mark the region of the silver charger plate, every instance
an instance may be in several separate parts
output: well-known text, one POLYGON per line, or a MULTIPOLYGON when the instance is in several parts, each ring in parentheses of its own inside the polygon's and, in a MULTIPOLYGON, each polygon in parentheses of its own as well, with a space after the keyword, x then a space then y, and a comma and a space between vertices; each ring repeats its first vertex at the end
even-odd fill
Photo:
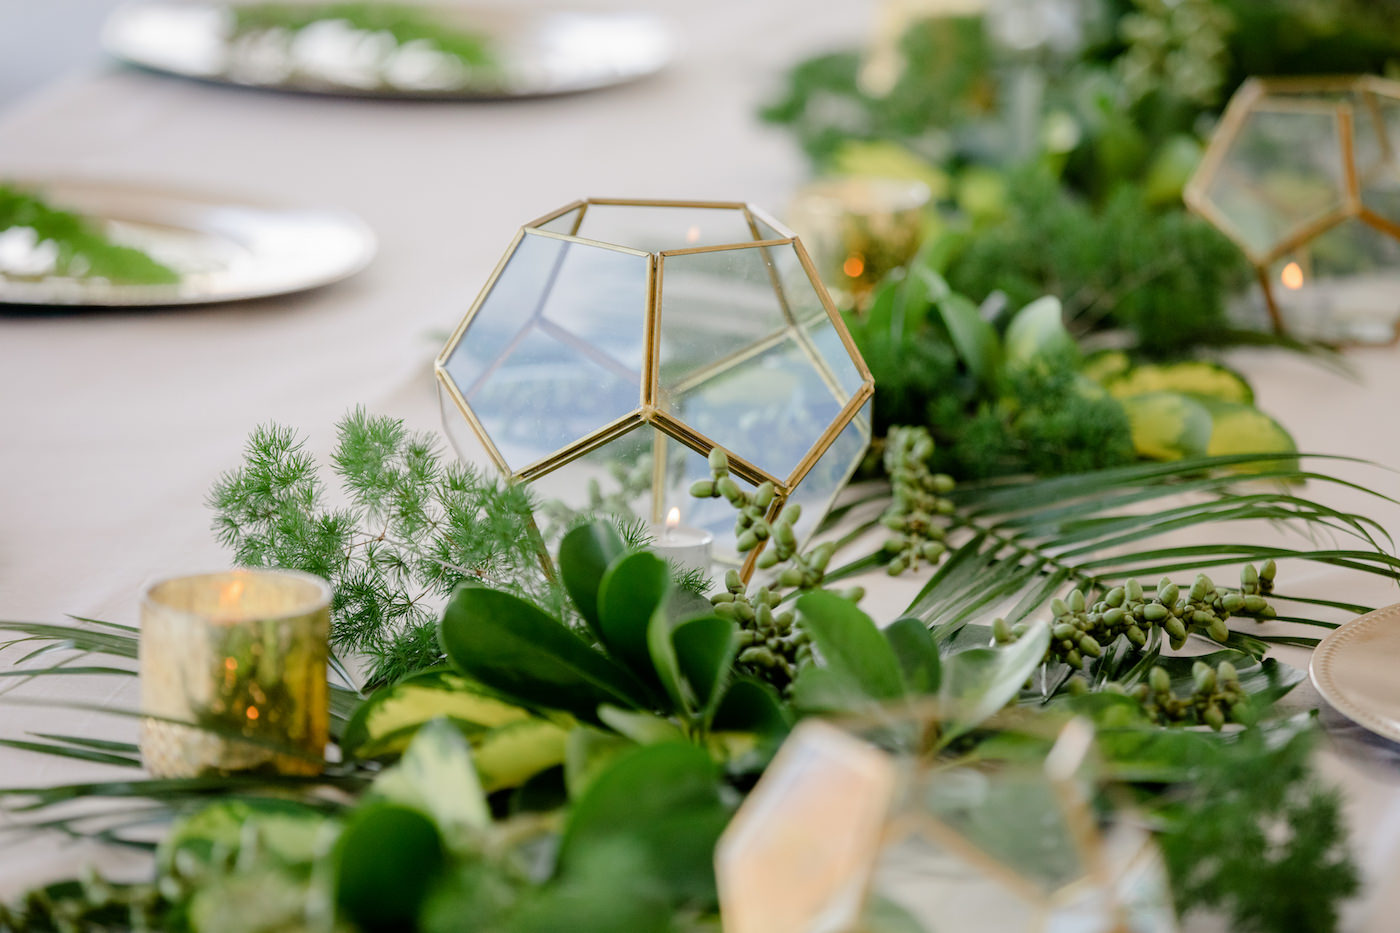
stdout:
POLYGON ((1400 742, 1400 604, 1382 608, 1357 618, 1335 630, 1316 647, 1310 662, 1310 677, 1319 694, 1339 712, 1359 725, 1392 741, 1400 742))
POLYGON ((306 290, 339 281, 365 268, 376 252, 375 234, 357 217, 345 211, 268 206, 155 188, 88 180, 15 180, 11 183, 40 193, 52 206, 82 214, 103 226, 110 240, 141 249, 182 275, 179 283, 158 285, 113 283, 103 279, 0 270, 0 304, 66 307, 119 307, 188 305, 251 299, 306 290))
POLYGON ((469 65, 427 40, 398 41, 388 31, 361 29, 345 19, 327 18, 304 30, 266 29, 240 33, 235 27, 235 4, 162 0, 139 0, 116 9, 103 27, 103 45, 111 55, 138 66, 202 80, 249 87, 330 95, 398 98, 483 99, 563 94, 599 88, 639 78, 661 69, 673 55, 670 33, 656 16, 643 13, 569 11, 512 7, 414 6, 416 14, 482 38, 491 61, 469 65))

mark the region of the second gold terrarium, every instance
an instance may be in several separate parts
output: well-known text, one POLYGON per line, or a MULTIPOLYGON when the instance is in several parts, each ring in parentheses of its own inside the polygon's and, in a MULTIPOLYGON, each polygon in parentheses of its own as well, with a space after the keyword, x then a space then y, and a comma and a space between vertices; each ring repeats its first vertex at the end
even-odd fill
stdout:
POLYGON ((798 532, 811 530, 859 463, 869 445, 872 380, 800 241, 759 209, 739 202, 682 202, 591 199, 566 206, 523 227, 436 361, 447 432, 464 458, 492 463, 512 481, 530 481, 546 515, 565 521, 572 512, 606 511, 658 523, 675 506, 686 523, 714 532, 718 541, 729 542, 735 512, 722 500, 689 498, 690 484, 710 476, 706 457, 716 446, 727 453, 734 476, 752 487, 769 480, 776 488, 774 512, 789 500, 804 506, 798 532))
POLYGON ((1239 245, 1255 269, 1259 300, 1277 330, 1298 337, 1341 343, 1393 343, 1400 335, 1400 83, 1372 76, 1249 79, 1234 95, 1195 174, 1184 192, 1187 204, 1239 245))

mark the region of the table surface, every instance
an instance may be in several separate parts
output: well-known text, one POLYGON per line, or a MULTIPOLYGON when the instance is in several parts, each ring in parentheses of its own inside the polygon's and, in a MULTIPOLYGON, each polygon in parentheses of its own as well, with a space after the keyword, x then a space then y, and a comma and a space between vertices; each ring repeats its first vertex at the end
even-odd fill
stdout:
MULTIPOLYGON (((428 430, 438 425, 430 362, 522 222, 582 196, 742 199, 780 210, 807 169, 791 141, 753 117, 788 64, 805 54, 851 43, 869 23, 869 3, 807 5, 791 0, 663 5, 684 43, 674 67, 647 81, 588 95, 516 102, 461 105, 319 99, 209 86, 118 68, 74 75, 0 116, 0 177, 73 176, 142 182, 352 209, 377 230, 382 252, 369 270, 345 283, 305 295, 197 310, 0 316, 0 613, 9 618, 51 622, 69 614, 133 623, 138 592, 155 577, 228 565, 212 536, 204 496, 217 473, 237 464, 246 434, 269 419, 299 427, 317 453, 331 447, 333 422, 356 403, 428 430)), ((1350 377, 1283 354, 1247 353, 1234 358, 1254 382, 1261 406, 1282 416, 1304 450, 1346 454, 1400 466, 1400 444, 1382 400, 1400 397, 1397 350, 1349 353, 1350 377)), ((1389 932, 1400 904, 1400 857, 1400 770, 1380 761, 1394 750, 1338 739, 1323 757, 1324 774, 1344 785, 1355 846, 1368 876, 1367 895, 1348 906, 1346 930, 1389 932)), ((0 896, 71 871, 89 857, 120 870, 122 857, 52 840, 0 847, 0 896)), ((92 714, 0 705, 0 732, 10 738, 28 730, 128 734, 131 724, 92 714)), ((0 749, 0 785, 17 786, 85 779, 102 769, 0 749)), ((1313 590, 1377 605, 1396 601, 1389 589, 1318 568, 1304 581, 1313 590)), ((880 582, 867 607, 893 618, 918 581, 880 582)), ((81 695, 65 685, 63 697, 131 705, 131 692, 89 684, 81 695)), ((1356 478, 1400 498, 1395 476, 1356 467, 1356 478)), ((1311 490, 1330 504, 1370 509, 1355 493, 1311 490)), ((43 686, 30 685, 25 696, 45 697, 43 686)), ((1305 686, 1296 700, 1316 702, 1305 686)), ((1400 510, 1388 524, 1400 532, 1400 510)))

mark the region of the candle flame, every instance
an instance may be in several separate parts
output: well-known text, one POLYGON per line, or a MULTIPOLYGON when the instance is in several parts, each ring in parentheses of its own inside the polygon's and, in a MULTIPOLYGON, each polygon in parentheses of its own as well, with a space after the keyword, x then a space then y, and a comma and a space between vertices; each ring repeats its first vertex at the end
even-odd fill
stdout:
POLYGON ((842 266, 843 273, 849 278, 853 279, 859 277, 863 272, 865 268, 865 263, 862 257, 857 254, 852 254, 847 257, 842 266))
POLYGON ((665 525, 667 532, 671 532, 679 526, 680 520, 680 511, 678 507, 672 507, 669 511, 666 518, 665 525))
POLYGON ((218 602, 219 608, 227 609, 235 607, 239 602, 245 588, 245 581, 240 578, 233 581, 225 586, 220 592, 218 602))
POLYGON ((701 229, 697 224, 689 228, 686 234, 686 242, 689 244, 694 244, 698 242, 701 236, 701 229))
POLYGON ((1291 290, 1298 290, 1304 285, 1304 275, 1300 265, 1296 262, 1288 262, 1281 271, 1281 281, 1284 286, 1291 290))

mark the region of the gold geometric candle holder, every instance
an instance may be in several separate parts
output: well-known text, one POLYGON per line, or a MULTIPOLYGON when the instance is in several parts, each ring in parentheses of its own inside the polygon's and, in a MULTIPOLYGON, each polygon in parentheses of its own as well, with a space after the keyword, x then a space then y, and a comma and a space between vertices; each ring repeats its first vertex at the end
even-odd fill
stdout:
POLYGON ((142 710, 141 751, 146 768, 155 777, 190 777, 251 771, 314 775, 321 771, 328 737, 328 654, 330 586, 310 574, 277 570, 240 570, 165 580, 148 588, 142 603, 139 646, 142 710))
POLYGON ((772 515, 788 501, 801 504, 800 537, 811 531, 863 457, 870 441, 873 380, 798 237, 759 209, 740 202, 587 200, 568 205, 523 227, 436 361, 446 432, 464 459, 493 463, 509 481, 530 483, 539 500, 579 511, 608 511, 658 523, 676 506, 684 522, 730 541, 735 512, 722 500, 691 498, 688 487, 711 474, 706 458, 716 447, 727 454, 735 480, 752 488, 769 481, 775 487, 772 515))
POLYGON ((1187 205, 1236 242, 1254 267, 1263 307, 1277 332, 1335 343, 1389 344, 1400 338, 1400 83, 1370 76, 1249 79, 1234 95, 1184 195, 1187 205))
POLYGON ((893 710, 883 720, 848 731, 821 720, 806 720, 793 731, 720 840, 715 863, 725 933, 843 933, 871 929, 919 929, 950 933, 1174 933, 1177 929, 1164 867, 1150 833, 1121 812, 1106 819, 1096 805, 1104 800, 1093 774, 1093 728, 1080 719, 1063 726, 1044 761, 971 765, 890 751, 871 734, 926 736, 938 718, 893 710))

